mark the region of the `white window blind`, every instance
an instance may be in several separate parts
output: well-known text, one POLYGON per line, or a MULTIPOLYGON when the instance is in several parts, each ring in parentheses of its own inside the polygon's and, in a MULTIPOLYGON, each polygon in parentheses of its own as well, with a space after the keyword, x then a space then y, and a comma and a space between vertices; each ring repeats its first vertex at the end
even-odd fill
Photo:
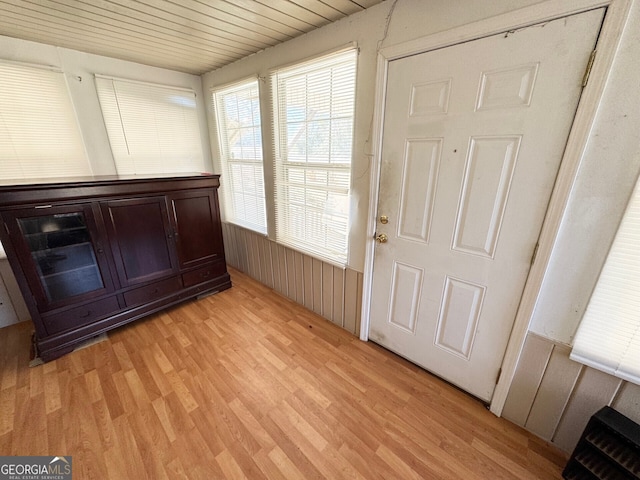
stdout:
POLYGON ((572 359, 634 383, 640 384, 640 181, 632 196, 578 330, 571 355, 572 359))
POLYGON ((192 90, 167 86, 96 76, 96 83, 99 99, 118 174, 149 174, 195 172, 203 172, 204 166, 200 130, 196 107, 196 96, 192 90))
POLYGON ((43 177, 66 177, 92 175, 74 110, 63 73, 44 68, 40 68, 0 62, 0 179, 17 179, 43 177))
POLYGON ((347 258, 349 222, 349 197, 351 173, 357 50, 352 49, 292 67, 276 71, 272 77, 274 108, 275 190, 276 240, 306 253, 341 264, 346 264, 347 258))
POLYGON ((259 95, 259 87, 256 79, 226 88, 214 91, 212 97, 214 108, 216 112, 221 161, 223 170, 222 187, 224 198, 223 206, 226 220, 262 233, 267 234, 264 182, 263 160, 259 95))

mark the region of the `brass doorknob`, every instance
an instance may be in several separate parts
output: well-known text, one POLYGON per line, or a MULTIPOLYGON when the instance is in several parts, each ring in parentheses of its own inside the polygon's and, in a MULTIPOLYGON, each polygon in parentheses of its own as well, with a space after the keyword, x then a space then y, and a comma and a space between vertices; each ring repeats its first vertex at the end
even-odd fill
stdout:
POLYGON ((381 243, 386 243, 388 240, 388 238, 386 234, 380 234, 375 237, 376 242, 381 243))

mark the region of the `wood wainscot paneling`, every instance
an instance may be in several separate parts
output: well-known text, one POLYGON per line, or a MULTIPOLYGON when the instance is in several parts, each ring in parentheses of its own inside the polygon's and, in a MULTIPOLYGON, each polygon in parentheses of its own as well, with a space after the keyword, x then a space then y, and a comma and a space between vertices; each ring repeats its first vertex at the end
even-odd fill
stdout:
POLYGON ((590 417, 602 407, 608 405, 635 421, 640 423, 640 386, 629 383, 607 374, 570 360, 570 347, 555 342, 530 332, 527 337, 510 391, 503 412, 503 416, 533 433, 557 446, 566 452, 571 452, 575 446, 590 417))
POLYGON ((229 223, 223 223, 223 231, 226 257, 228 264, 241 271, 274 290, 354 334, 358 336, 360 327, 361 303, 363 274, 348 268, 341 268, 275 243, 262 235, 229 223))

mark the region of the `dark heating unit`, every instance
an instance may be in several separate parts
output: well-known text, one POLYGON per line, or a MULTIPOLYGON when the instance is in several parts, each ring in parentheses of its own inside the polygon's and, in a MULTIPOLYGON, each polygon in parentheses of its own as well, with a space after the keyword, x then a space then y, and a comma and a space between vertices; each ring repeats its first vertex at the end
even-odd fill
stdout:
POLYGON ((563 478, 573 480, 589 480, 593 479, 614 480, 640 479, 640 426, 610 407, 604 407, 591 417, 568 463, 563 472, 563 478))

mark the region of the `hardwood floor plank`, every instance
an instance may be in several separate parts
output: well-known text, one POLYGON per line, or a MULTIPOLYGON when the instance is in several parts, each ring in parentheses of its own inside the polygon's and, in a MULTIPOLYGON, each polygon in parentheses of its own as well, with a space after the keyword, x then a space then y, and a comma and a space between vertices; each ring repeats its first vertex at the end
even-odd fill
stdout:
POLYGON ((184 443, 181 444, 177 442, 175 450, 176 454, 180 456, 188 471, 188 475, 189 479, 200 479, 205 480, 213 478, 224 478, 224 474, 216 462, 215 456, 216 452, 212 451, 209 445, 199 429, 195 428, 183 435, 184 443))
MULTIPOLYGON (((62 408, 62 401, 60 397, 60 386, 58 382, 58 376, 56 371, 54 374, 47 375, 45 372, 44 381, 44 397, 46 401, 46 409, 48 414, 62 408)), ((0 433, 2 433, 1 429, 0 433)))
POLYGON ((236 398, 229 405, 229 406, 236 416, 242 423, 255 440, 260 446, 262 450, 270 450, 277 445, 274 440, 262 426, 259 422, 244 405, 240 400, 236 398))
POLYGON ((7 434, 13 431, 16 424, 15 421, 15 414, 17 403, 17 390, 15 386, 0 390, 0 436, 7 434))
POLYGON ((3 369, 0 386, 0 390, 4 390, 12 387, 16 387, 17 383, 17 378, 18 362, 19 358, 16 356, 11 358, 6 361, 6 367, 3 369))
MULTIPOLYGON (((63 423, 63 413, 62 408, 46 414, 47 426, 47 432, 48 454, 59 455, 66 455, 70 451, 67 447, 67 439, 66 434, 60 434, 64 432, 63 423)), ((17 430, 15 434, 19 434, 17 430)))
POLYGON ((100 400, 93 403, 92 406, 94 420, 100 440, 101 445, 104 450, 111 450, 115 445, 116 439, 116 435, 107 405, 104 400, 100 400))
POLYGON ((165 433, 170 442, 176 441, 176 434, 174 430, 173 425, 169 417, 169 414, 167 404, 165 401, 164 397, 156 399, 152 403, 153 407, 165 433))
POLYGON ((247 478, 238 464, 228 450, 226 449, 217 456, 216 455, 216 460, 222 471, 225 478, 231 480, 242 480, 247 478))
POLYGON ((240 478, 259 479, 487 479, 536 480, 559 479, 567 455, 510 422, 493 416, 480 402, 376 344, 362 342, 338 326, 232 269, 233 289, 175 307, 109 333, 106 340, 43 365, 28 368, 31 327, 23 323, 0 330, 0 453, 74 456, 74 478, 183 480, 240 478))
POLYGON ((253 459, 256 464, 268 479, 273 480, 287 480, 290 478, 303 478, 301 475, 297 477, 287 477, 282 471, 269 456, 269 452, 266 450, 262 450, 256 454, 253 459))
POLYGON ((364 478, 374 480, 384 480, 397 477, 398 473, 390 468, 387 464, 381 461, 377 462, 373 461, 375 454, 365 447, 353 447, 347 444, 343 444, 338 451, 364 478))
POLYGON ((196 429, 198 430, 210 453, 215 456, 222 452, 225 448, 225 437, 228 442, 232 442, 232 438, 226 429, 222 432, 223 425, 218 425, 213 421, 211 416, 206 414, 200 409, 199 409, 191 413, 191 417, 194 421, 196 429))
POLYGON ((128 416, 129 425, 133 434, 143 467, 146 475, 153 480, 169 480, 162 461, 163 453, 168 451, 168 444, 162 445, 159 441, 164 437, 154 434, 152 425, 157 422, 157 418, 151 406, 148 404, 128 416))
POLYGON ((134 431, 131 427, 128 416, 123 415, 114 420, 114 428, 116 433, 117 443, 116 444, 121 456, 112 459, 113 462, 123 463, 126 476, 121 478, 152 479, 146 470, 139 447, 137 443, 134 431))
POLYGON ((375 454, 382 459, 390 468, 398 474, 400 478, 407 479, 419 480, 423 478, 392 451, 384 445, 380 445, 375 454))

